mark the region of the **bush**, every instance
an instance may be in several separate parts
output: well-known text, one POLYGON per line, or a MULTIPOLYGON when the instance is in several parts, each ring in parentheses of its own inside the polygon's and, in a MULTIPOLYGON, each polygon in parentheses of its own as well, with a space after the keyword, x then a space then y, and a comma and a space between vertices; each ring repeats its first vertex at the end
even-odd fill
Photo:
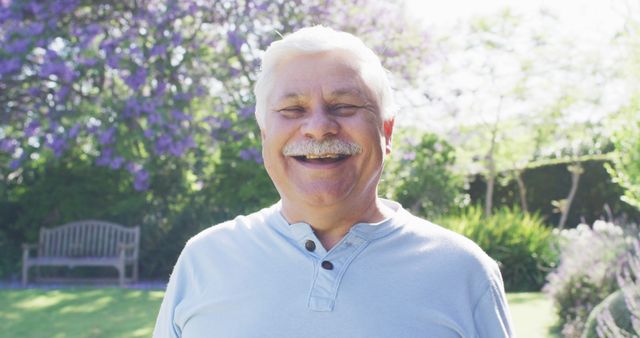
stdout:
POLYGON ((439 219, 440 224, 469 238, 475 242, 490 256, 499 263, 507 291, 538 291, 544 283, 546 274, 555 266, 557 259, 552 231, 544 225, 542 219, 536 214, 524 214, 517 208, 512 209, 504 207, 495 211, 491 217, 484 217, 482 207, 474 206, 463 210, 460 214, 439 219))
POLYGON ((581 224, 575 229, 555 231, 559 238, 560 262, 558 268, 547 277, 548 281, 543 290, 552 298, 558 314, 559 324, 565 337, 580 337, 584 330, 587 319, 591 311, 608 296, 617 290, 616 275, 620 263, 633 242, 633 237, 626 234, 622 228, 610 223, 596 221, 592 229, 587 225, 581 224))
MULTIPOLYGON (((620 289, 611 296, 612 300, 610 306, 604 305, 601 311, 594 313, 589 317, 596 317, 597 325, 595 331, 600 338, 617 337, 636 337, 640 336, 640 240, 636 242, 635 249, 627 255, 626 261, 618 276, 618 282, 620 289)), ((593 336, 592 331, 588 329, 582 337, 589 337, 593 336)))
MULTIPOLYGON (((638 132, 640 125, 640 118, 636 118, 626 123, 625 126, 614 135, 613 140, 615 146, 615 150, 613 154, 613 166, 609 165, 607 169, 614 182, 618 183, 624 190, 624 195, 621 199, 630 205, 640 210, 640 132, 638 132)), ((638 107, 640 107, 640 100, 635 100, 631 107, 627 107, 633 114, 637 114, 638 107)))
POLYGON ((380 195, 397 201, 415 214, 427 218, 437 217, 447 213, 456 208, 458 202, 462 197, 463 178, 452 171, 455 160, 455 150, 449 143, 435 134, 416 131, 410 129, 399 131, 404 133, 394 139, 401 139, 400 143, 395 141, 391 159, 387 161, 380 185, 380 195))

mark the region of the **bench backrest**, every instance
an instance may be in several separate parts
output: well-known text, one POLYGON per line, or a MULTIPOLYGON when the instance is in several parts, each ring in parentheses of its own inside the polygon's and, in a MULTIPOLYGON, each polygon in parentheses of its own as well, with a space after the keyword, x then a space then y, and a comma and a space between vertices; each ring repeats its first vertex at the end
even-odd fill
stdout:
POLYGON ((134 249, 125 251, 127 258, 137 258, 138 254, 140 228, 138 226, 129 228, 116 224, 102 221, 88 220, 70 223, 52 228, 41 228, 40 233, 38 253, 40 257, 113 257, 119 255, 119 244, 134 244, 134 249))

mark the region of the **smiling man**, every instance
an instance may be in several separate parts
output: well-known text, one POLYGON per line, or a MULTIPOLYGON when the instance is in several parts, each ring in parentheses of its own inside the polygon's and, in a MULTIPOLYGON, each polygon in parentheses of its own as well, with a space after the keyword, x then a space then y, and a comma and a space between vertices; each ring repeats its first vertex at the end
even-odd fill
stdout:
POLYGON ((265 167, 282 199, 277 204, 247 216, 241 216, 203 231, 187 243, 172 273, 156 324, 154 337, 479 337, 495 338, 512 336, 501 276, 496 263, 467 239, 412 215, 395 202, 378 198, 377 188, 386 155, 390 154, 394 116, 392 94, 386 74, 375 54, 353 35, 318 26, 300 30, 271 45, 263 56, 261 72, 255 87, 257 120, 261 130, 265 167))

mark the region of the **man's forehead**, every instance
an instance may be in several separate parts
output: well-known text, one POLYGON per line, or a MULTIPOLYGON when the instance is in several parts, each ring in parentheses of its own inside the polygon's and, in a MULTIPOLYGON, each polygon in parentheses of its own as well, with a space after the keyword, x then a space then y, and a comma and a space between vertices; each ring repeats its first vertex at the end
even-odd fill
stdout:
MULTIPOLYGON (((332 99, 346 97, 365 99, 369 99, 368 95, 358 86, 341 86, 343 87, 331 88, 321 88, 323 97, 332 99)), ((294 101, 299 100, 305 100, 309 98, 309 96, 314 95, 311 88, 307 89, 301 88, 296 88, 287 90, 281 93, 276 93, 275 99, 280 101, 285 100, 290 100, 294 101)))

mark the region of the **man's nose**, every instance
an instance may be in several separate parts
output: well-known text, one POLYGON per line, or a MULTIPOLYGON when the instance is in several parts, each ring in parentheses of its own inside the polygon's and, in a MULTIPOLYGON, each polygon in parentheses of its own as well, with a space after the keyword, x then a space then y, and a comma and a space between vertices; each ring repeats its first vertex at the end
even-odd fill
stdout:
POLYGON ((307 137, 318 139, 323 139, 329 136, 333 136, 337 134, 340 126, 333 116, 330 115, 326 107, 315 107, 311 112, 301 128, 302 133, 307 137))

